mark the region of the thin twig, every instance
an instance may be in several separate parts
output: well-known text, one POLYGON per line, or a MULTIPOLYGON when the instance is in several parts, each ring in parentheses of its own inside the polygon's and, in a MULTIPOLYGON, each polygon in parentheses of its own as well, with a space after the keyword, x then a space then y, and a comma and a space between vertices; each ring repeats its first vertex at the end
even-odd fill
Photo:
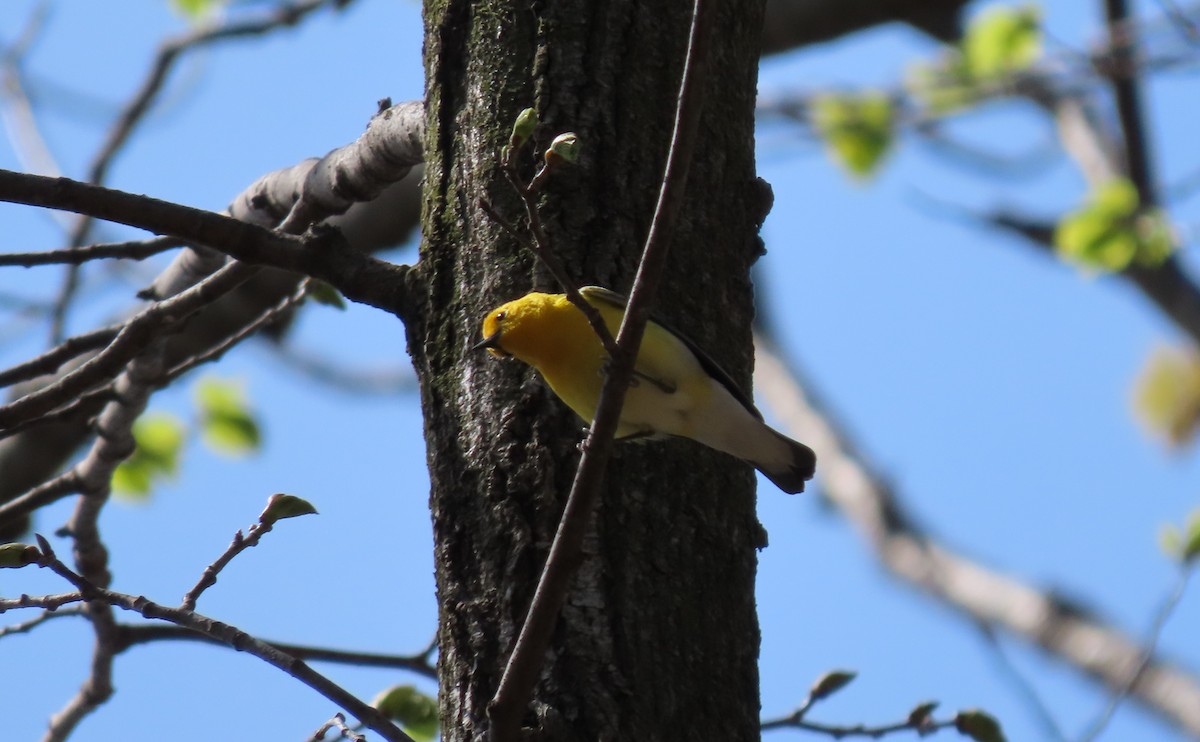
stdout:
MULTIPOLYGON (((506 220, 496 210, 486 199, 479 199, 479 206, 507 232, 534 253, 563 289, 569 301, 582 312, 611 358, 616 353, 616 342, 610 330, 597 309, 584 299, 577 283, 570 276, 565 266, 558 257, 544 228, 541 224, 535 189, 531 183, 525 183, 514 164, 510 161, 505 163, 504 170, 507 179, 521 198, 525 207, 532 240, 526 239, 506 220)), ((538 173, 535 179, 542 178, 552 169, 547 164, 538 173)))
MULTIPOLYGON (((410 655, 398 655, 337 649, 274 641, 263 639, 265 643, 298 659, 363 667, 403 669, 433 680, 437 679, 437 670, 430 658, 431 652, 426 650, 410 655)), ((118 651, 123 651, 133 646, 161 641, 198 641, 224 644, 218 640, 179 626, 152 624, 140 625, 123 624, 120 628, 118 651)))
POLYGON ((143 597, 119 593, 93 584, 59 560, 46 540, 39 536, 37 542, 42 555, 37 566, 47 568, 73 585, 87 602, 99 602, 139 614, 148 619, 165 621, 203 634, 215 640, 256 657, 287 673, 346 710, 370 728, 391 742, 413 742, 413 740, 377 710, 315 671, 302 661, 281 651, 235 627, 195 612, 166 606, 150 601, 143 597))
POLYGON ((174 235, 191 243, 207 245, 245 263, 270 266, 303 273, 330 283, 348 299, 373 306, 403 317, 409 310, 404 277, 409 269, 348 248, 339 234, 327 229, 302 237, 281 233, 225 215, 63 178, 48 178, 0 169, 0 201, 72 211, 160 234, 174 235))
POLYGON ((83 246, 38 252, 14 253, 0 253, 0 267, 13 266, 30 267, 57 264, 79 264, 95 260, 108 259, 122 259, 138 261, 184 245, 180 240, 170 237, 158 237, 152 239, 110 243, 101 243, 83 246))
MULTIPOLYGON (((161 92, 169 74, 182 54, 218 41, 263 34, 279 28, 291 26, 322 6, 330 3, 326 0, 307 0, 302 2, 277 6, 261 17, 212 28, 204 28, 164 42, 138 91, 123 109, 88 169, 86 180, 92 184, 104 184, 112 163, 161 92)), ((60 341, 68 309, 80 282, 81 264, 68 264, 51 316, 51 339, 54 344, 60 341)), ((68 243, 73 248, 83 245, 90 233, 94 215, 84 214, 74 223, 68 243)))
POLYGON ((197 583, 185 594, 180 607, 184 610, 194 610, 199 598, 206 589, 216 584, 219 573, 239 554, 249 548, 257 546, 263 536, 273 529, 273 522, 260 522, 250 526, 245 537, 240 530, 236 532, 230 544, 222 554, 212 563, 206 567, 197 583))
POLYGON ((1139 660, 1129 675, 1128 680, 1119 687, 1109 700, 1106 706, 1084 734, 1080 736, 1078 742, 1090 742, 1100 737, 1121 704, 1130 694, 1143 678, 1154 657, 1158 641, 1164 628, 1186 591, 1191 574, 1190 566, 1183 565, 1175 583, 1155 614, 1139 660))
POLYGON ((1068 738, 1056 720, 1052 711, 1028 677, 1014 664, 1001 643, 995 626, 985 621, 977 621, 976 625, 983 637, 985 645, 989 650, 1001 674, 1009 679, 1019 695, 1025 699, 1027 705, 1045 732, 1045 738, 1054 742, 1068 742, 1068 738))
POLYGON ((864 737, 878 739, 890 734, 907 731, 914 731, 923 736, 945 729, 953 728, 956 724, 953 719, 937 722, 930 720, 918 724, 911 721, 906 721, 876 726, 869 726, 861 724, 845 726, 824 724, 805 720, 793 714, 788 716, 764 721, 761 725, 762 732, 788 728, 793 728, 826 735, 838 739, 850 737, 864 737))
POLYGON ((0 387, 7 386, 53 372, 66 362, 84 353, 107 345, 117 336, 120 326, 109 326, 68 338, 56 347, 34 358, 0 372, 0 387))
POLYGON ((367 738, 351 729, 346 725, 344 714, 338 713, 319 728, 310 738, 309 742, 322 742, 327 732, 334 728, 339 730, 339 739, 343 738, 352 740, 354 742, 366 742, 367 738))
POLYGON ((74 468, 55 477, 0 505, 0 529, 5 529, 32 511, 78 492, 80 487, 79 478, 74 468))
POLYGON ((164 385, 172 381, 200 365, 220 359, 227 351, 245 339, 273 322, 282 314, 302 301, 307 292, 307 281, 302 281, 292 293, 261 312, 255 319, 224 339, 200 353, 181 360, 165 374, 164 385))
POLYGON ((1137 190, 1142 208, 1151 208, 1158 203, 1157 191, 1145 125, 1138 70, 1135 60, 1138 48, 1136 27, 1129 24, 1130 19, 1126 0, 1104 0, 1105 15, 1109 31, 1109 43, 1111 50, 1111 68, 1108 73, 1113 90, 1117 112, 1124 138, 1126 167, 1130 178, 1137 190))
MULTIPOLYGON (((810 444, 824 463, 821 490, 858 531, 882 565, 901 580, 916 587, 968 619, 1004 629, 1085 673, 1095 681, 1113 688, 1128 681, 1128 668, 1136 665, 1145 648, 1079 605, 1067 601, 1053 591, 1030 585, 953 551, 924 531, 851 440, 836 418, 816 398, 796 367, 787 366, 776 347, 756 333, 755 385, 792 434, 810 444)), ((1131 692, 1138 700, 1192 735, 1200 734, 1200 685, 1195 676, 1155 655, 1131 692)))
POLYGON ((518 738, 519 727, 541 669, 570 580, 582 559, 582 540, 596 502, 636 356, 654 296, 663 273, 671 234, 681 207, 703 99, 703 76, 715 14, 706 0, 695 0, 688 45, 677 103, 674 128, 655 211, 646 240, 631 296, 617 337, 617 341, 576 476, 532 602, 498 688, 487 709, 495 742, 509 742, 518 738))
POLYGON ((51 384, 0 407, 0 428, 6 428, 46 413, 112 375, 150 343, 160 338, 163 328, 178 327, 181 320, 225 294, 254 275, 256 268, 240 263, 229 263, 223 268, 192 287, 166 300, 153 304, 129 320, 106 349, 51 384))
POLYGON ((25 420, 9 427, 0 429, 0 441, 43 425, 65 422, 103 402, 110 401, 115 398, 114 383, 111 382, 81 394, 66 404, 51 411, 25 420))
MULTIPOLYGON (((57 618, 81 616, 85 615, 82 607, 74 606, 68 609, 56 610, 63 604, 77 601, 82 599, 78 593, 67 593, 63 594, 40 596, 34 598, 25 595, 26 601, 36 601, 38 606, 45 609, 41 614, 25 621, 0 628, 0 638, 9 635, 27 633, 44 623, 57 618)), ((0 599, 0 613, 16 608, 32 607, 32 602, 27 602, 21 605, 8 605, 11 601, 0 599)))

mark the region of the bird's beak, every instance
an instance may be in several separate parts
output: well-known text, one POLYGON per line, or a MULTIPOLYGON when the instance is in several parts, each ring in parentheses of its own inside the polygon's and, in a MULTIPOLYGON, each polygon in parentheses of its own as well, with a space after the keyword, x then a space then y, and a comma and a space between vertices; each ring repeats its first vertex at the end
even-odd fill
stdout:
POLYGON ((501 332, 498 328, 494 333, 472 346, 471 351, 477 351, 482 349, 486 349, 490 352, 496 355, 508 355, 500 346, 499 342, 500 340, 501 332))

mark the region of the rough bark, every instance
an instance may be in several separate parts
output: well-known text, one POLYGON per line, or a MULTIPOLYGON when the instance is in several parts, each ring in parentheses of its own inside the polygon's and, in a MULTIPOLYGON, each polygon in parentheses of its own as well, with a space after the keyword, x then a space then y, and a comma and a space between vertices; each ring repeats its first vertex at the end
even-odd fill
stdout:
MULTIPOLYGON (((554 289, 544 270, 477 207, 483 197, 515 220, 521 208, 499 171, 498 155, 518 110, 535 104, 546 124, 538 143, 568 128, 580 135, 586 150, 577 168, 554 175, 542 210, 556 249, 581 281, 627 290, 653 206, 669 136, 691 4, 649 4, 628 0, 544 4, 455 0, 425 5, 428 127, 426 199, 420 269, 428 293, 422 317, 409 325, 409 341, 422 389, 431 476, 439 609, 443 739, 472 740, 486 737, 486 711, 530 598, 578 459, 580 425, 527 368, 467 352, 487 308, 532 289, 554 289)), ((590 538, 588 553, 559 622, 529 721, 547 739, 757 739, 758 731, 757 660, 759 637, 754 608, 755 549, 760 543, 750 470, 742 464, 684 441, 620 444, 590 538)), ((685 213, 673 244, 670 278, 659 295, 668 320, 703 344, 742 381, 749 381, 751 297, 747 270, 759 252, 756 230, 763 192, 754 175, 752 126, 761 7, 722 1, 699 150, 692 166, 685 213)))

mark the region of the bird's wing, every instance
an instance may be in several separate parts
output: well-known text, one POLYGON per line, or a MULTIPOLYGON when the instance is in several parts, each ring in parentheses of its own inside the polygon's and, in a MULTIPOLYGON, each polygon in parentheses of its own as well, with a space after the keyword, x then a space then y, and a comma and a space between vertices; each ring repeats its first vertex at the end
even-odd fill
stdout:
MULTIPOLYGON (((693 341, 656 317, 652 317, 654 322, 684 343, 697 359, 706 372, 724 386, 737 401, 743 406, 757 419, 761 420, 762 416, 749 397, 723 368, 693 341)), ((627 297, 601 286, 586 286, 579 289, 580 293, 588 300, 607 304, 623 312, 627 304, 627 297)))

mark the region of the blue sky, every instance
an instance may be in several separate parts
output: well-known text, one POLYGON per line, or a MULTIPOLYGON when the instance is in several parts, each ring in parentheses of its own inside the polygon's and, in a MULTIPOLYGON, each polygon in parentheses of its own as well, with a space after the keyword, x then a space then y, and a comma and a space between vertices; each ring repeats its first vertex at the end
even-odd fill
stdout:
MULTIPOLYGON (((1059 587, 1133 634, 1143 633, 1175 574, 1155 543, 1158 528, 1197 507, 1200 466, 1192 450, 1169 452, 1141 430, 1130 412, 1130 387, 1150 350, 1181 337, 1152 307, 1119 280, 1082 275, 1013 239, 978 229, 930 208, 926 197, 979 209, 1003 203, 1051 216, 1081 199, 1084 184, 1065 159, 1052 159, 1034 176, 995 178, 962 168, 908 135, 873 182, 853 184, 802 131, 765 121, 759 132, 760 172, 775 188, 776 206, 763 231, 769 252, 758 278, 788 350, 922 523, 957 549, 1036 584, 1059 587)), ((426 645, 436 625, 424 452, 416 393, 367 397, 319 389, 262 348, 251 344, 210 371, 243 384, 264 420, 266 448, 254 458, 233 461, 192 442, 178 480, 165 484, 149 504, 113 503, 101 521, 112 548, 116 588, 174 604, 237 530, 251 524, 270 492, 287 491, 313 500, 322 515, 288 522, 234 562, 198 609, 268 639, 406 653, 426 645)), ((410 99, 422 95, 420 6, 412 2, 359 0, 342 14, 326 13, 262 40, 229 42, 189 59, 172 79, 169 96, 113 167, 111 186, 216 210, 261 174, 344 144, 359 135, 379 98, 410 99)), ((850 526, 806 496, 786 497, 764 484, 758 506, 772 545, 760 554, 763 713, 784 715, 802 698, 810 681, 829 668, 855 668, 860 679, 811 714, 818 721, 882 723, 897 720, 919 701, 937 698, 946 712, 978 705, 999 716, 1013 740, 1046 739, 1025 701, 973 627, 885 576, 850 526)), ((334 712, 330 703, 251 657, 199 646, 158 644, 118 658, 115 699, 83 724, 75 739, 114 739, 135 732, 186 741, 214 735, 303 739, 334 712)), ((102 3, 59 1, 27 66, 42 128, 65 174, 80 177, 119 106, 140 82, 160 37, 186 27, 161 1, 139 6, 137 29, 102 3)), ((935 53, 934 45, 906 27, 889 27, 765 62, 759 88, 764 97, 826 88, 893 84, 906 64, 935 53)), ((38 668, 2 690, 12 739, 33 739, 84 678, 90 631, 69 617, 0 642, 0 666, 38 668)), ((295 336, 298 345, 354 367, 404 368, 403 327, 377 311, 307 311, 295 336)), ((1199 108, 1194 78, 1173 72, 1150 86, 1150 119, 1163 183, 1177 182, 1200 167, 1190 139, 1199 108)), ((1001 646, 1072 737, 1096 716, 1106 700, 1072 673, 1005 637, 1001 646)), ((972 140, 1020 152, 1045 140, 1043 125, 1024 107, 994 106, 957 124, 972 140)), ((51 248, 63 239, 47 214, 0 204, 6 251, 51 248)), ((1188 593, 1161 638, 1168 655, 1200 672, 1200 598, 1188 593)), ((115 291, 95 276, 73 321, 79 330, 119 311, 155 268, 147 263, 115 291)), ((1055 3, 1045 18, 1055 38, 1080 49, 1098 36, 1094 3, 1055 3)), ((1126 703, 1103 739, 1176 740, 1182 737, 1126 703)), ((41 327, 6 319, 0 323, 0 362, 27 357, 46 341, 41 327)), ((325 666, 331 676, 364 697, 409 677, 389 672, 325 666)), ((35 298, 53 289, 53 271, 0 271, 0 294, 35 298)), ((63 590, 53 575, 24 570, 0 573, 0 595, 63 590)), ((13 0, 0 6, 0 40, 11 41, 34 2, 13 0)), ((158 394, 151 408, 191 415, 191 391, 187 387, 158 394)), ((67 502, 39 514, 39 530, 50 534, 70 512, 67 502)), ((1195 200, 1172 204, 1172 215, 1185 227, 1198 221, 1195 200)), ((0 144, 0 168, 21 169, 10 145, 0 144)), ((105 240, 133 235, 110 226, 105 240)), ((393 259, 413 260, 411 246, 393 259)))

